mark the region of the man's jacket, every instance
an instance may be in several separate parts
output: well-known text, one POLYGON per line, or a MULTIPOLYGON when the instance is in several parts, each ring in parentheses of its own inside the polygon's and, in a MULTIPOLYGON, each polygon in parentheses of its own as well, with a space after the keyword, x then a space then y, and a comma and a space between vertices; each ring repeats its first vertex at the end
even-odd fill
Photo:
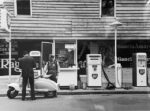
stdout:
POLYGON ((19 60, 19 68, 22 69, 22 77, 28 77, 31 76, 29 77, 34 76, 33 68, 35 68, 35 62, 33 58, 29 56, 25 56, 19 60))

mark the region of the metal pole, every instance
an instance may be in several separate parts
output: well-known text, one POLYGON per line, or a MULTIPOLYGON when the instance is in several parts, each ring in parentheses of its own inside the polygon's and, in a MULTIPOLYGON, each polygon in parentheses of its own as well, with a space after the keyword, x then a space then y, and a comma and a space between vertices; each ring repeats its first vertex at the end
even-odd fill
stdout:
POLYGON ((117 75, 117 25, 115 28, 115 75, 117 75))
POLYGON ((10 26, 9 39, 9 84, 11 81, 11 28, 10 26))
POLYGON ((41 75, 43 75, 43 69, 44 71, 43 62, 43 42, 41 42, 41 62, 40 60, 41 64, 41 75))
MULTIPOLYGON (((56 57, 55 50, 55 48, 56 40, 54 38, 52 45, 52 54, 55 55, 55 57, 56 57)), ((55 58, 55 59, 56 59, 56 58, 55 58)))

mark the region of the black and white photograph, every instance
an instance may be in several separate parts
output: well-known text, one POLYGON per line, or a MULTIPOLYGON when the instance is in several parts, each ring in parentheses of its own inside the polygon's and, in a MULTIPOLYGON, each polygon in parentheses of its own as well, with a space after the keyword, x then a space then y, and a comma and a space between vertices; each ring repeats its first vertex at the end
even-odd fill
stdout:
POLYGON ((81 111, 150 111, 150 0, 0 0, 0 111, 81 111))

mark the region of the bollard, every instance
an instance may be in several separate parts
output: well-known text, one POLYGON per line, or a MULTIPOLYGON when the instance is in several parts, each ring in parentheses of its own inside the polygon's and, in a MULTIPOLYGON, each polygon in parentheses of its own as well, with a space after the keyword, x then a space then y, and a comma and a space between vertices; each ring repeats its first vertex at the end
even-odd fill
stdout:
POLYGON ((115 84, 116 88, 121 88, 122 86, 122 67, 120 63, 117 63, 117 73, 115 73, 115 84))
POLYGON ((83 82, 83 89, 85 90, 87 87, 87 83, 85 82, 83 82))
POLYGON ((75 90, 75 85, 74 84, 70 84, 69 87, 70 90, 75 90))

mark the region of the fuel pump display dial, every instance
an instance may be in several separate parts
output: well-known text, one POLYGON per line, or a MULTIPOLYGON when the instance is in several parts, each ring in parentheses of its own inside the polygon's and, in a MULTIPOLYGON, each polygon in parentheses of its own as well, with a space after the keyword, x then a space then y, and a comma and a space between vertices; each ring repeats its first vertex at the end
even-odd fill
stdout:
POLYGON ((92 65, 93 69, 93 71, 97 71, 97 65, 92 65))
POLYGON ((138 63, 138 67, 146 67, 146 56, 144 55, 138 55, 138 61, 137 59, 138 63))

